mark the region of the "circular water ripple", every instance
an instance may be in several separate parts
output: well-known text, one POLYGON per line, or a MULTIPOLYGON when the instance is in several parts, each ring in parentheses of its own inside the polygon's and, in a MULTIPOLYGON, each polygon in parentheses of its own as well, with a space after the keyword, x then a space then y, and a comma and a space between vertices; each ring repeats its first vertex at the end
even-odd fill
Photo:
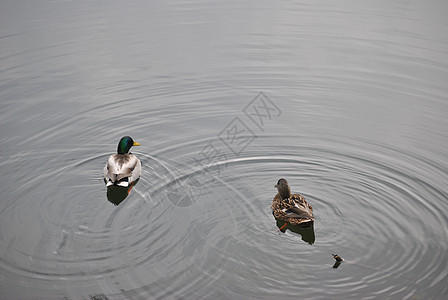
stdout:
MULTIPOLYGON (((247 152, 245 157, 234 157, 215 165, 225 165, 226 169, 221 173, 210 174, 211 166, 204 166, 199 171, 183 166, 178 170, 168 165, 180 175, 175 175, 165 184, 155 189, 153 197, 159 199, 164 192, 172 204, 177 205, 171 198, 173 185, 177 194, 180 185, 186 195, 192 198, 191 188, 201 190, 189 203, 198 215, 189 215, 192 225, 204 222, 218 236, 217 241, 226 241, 230 246, 219 251, 224 263, 218 264, 222 274, 223 288, 230 286, 239 296, 248 295, 259 297, 261 292, 275 295, 295 295, 298 289, 315 294, 317 289, 308 282, 319 281, 322 288, 321 293, 341 293, 341 288, 347 296, 364 295, 368 292, 377 296, 385 295, 408 295, 414 292, 425 293, 424 288, 440 284, 447 274, 443 267, 445 247, 437 237, 445 237, 446 217, 442 214, 446 205, 441 201, 445 196, 443 181, 428 183, 425 179, 435 172, 446 179, 446 172, 434 162, 418 155, 370 144, 344 146, 334 141, 320 141, 318 146, 292 147, 285 152, 264 147, 261 151, 247 152), (271 197, 276 191, 270 188, 278 178, 266 183, 266 174, 276 174, 288 178, 293 186, 295 181, 310 191, 303 193, 314 207, 316 212, 316 240, 314 248, 298 248, 299 239, 297 234, 277 235, 269 206, 271 197), (327 278, 330 256, 334 250, 347 258, 344 268, 352 268, 352 272, 346 277, 327 278), (423 286, 413 291, 402 288, 416 281, 423 286), (298 283, 295 275, 297 271, 303 279, 303 283, 298 283), (391 280, 397 281, 402 284, 391 286, 391 280), (309 269, 318 270, 316 274, 308 273, 309 269), (260 280, 266 284, 260 291, 260 280), (270 232, 273 240, 265 239, 270 232), (259 155, 262 153, 275 153, 268 156, 259 155)), ((172 209, 173 213, 177 219, 177 209, 172 209)), ((191 288, 197 291, 198 286, 192 284, 191 288)))
MULTIPOLYGON (((101 169, 109 154, 99 154, 80 161, 62 162, 52 158, 56 153, 47 153, 52 169, 40 176, 26 178, 27 185, 10 198, 23 201, 9 201, 0 213, 1 219, 0 235, 3 255, 0 268, 12 278, 32 278, 36 284, 46 282, 71 282, 57 292, 79 295, 79 287, 94 282, 110 296, 162 298, 184 296, 203 298, 214 296, 225 290, 236 297, 294 297, 299 292, 305 297, 328 297, 334 294, 353 297, 369 294, 377 297, 423 295, 427 289, 442 285, 447 277, 446 264, 447 210, 447 173, 444 165, 420 154, 366 142, 351 144, 347 141, 308 138, 299 146, 283 147, 263 146, 245 151, 240 157, 228 153, 226 160, 212 163, 193 162, 202 141, 185 142, 175 146, 170 145, 154 154, 135 152, 141 159, 144 167, 141 180, 123 203, 116 207, 106 201, 104 185, 101 180, 101 169), (270 203, 276 191, 273 186, 280 176, 287 178, 294 192, 303 194, 314 208, 316 220, 314 228, 315 241, 311 246, 300 233, 279 233, 270 209, 270 203), (347 260, 336 270, 331 269, 334 251, 347 260), (9 235, 11 227, 20 228, 22 240, 9 235), (42 182, 53 184, 51 190, 42 186, 42 182), (76 176, 65 177, 66 172, 74 172, 76 176), (181 157, 176 155, 179 151, 185 154, 181 157), (176 161, 166 157, 178 157, 176 161)), ((277 145, 276 139, 285 140, 293 137, 261 136, 258 142, 262 145, 277 145)))
MULTIPOLYGON (((155 287, 159 297, 170 296, 174 290, 179 295, 187 295, 200 286, 204 285, 204 291, 221 273, 221 256, 209 252, 213 248, 225 249, 225 245, 211 233, 215 221, 207 219, 208 209, 201 211, 196 208, 176 214, 175 210, 183 206, 192 206, 176 201, 176 197, 184 195, 186 191, 179 168, 177 164, 164 158, 136 152, 144 166, 142 178, 128 198, 116 208, 106 200, 106 191, 101 178, 102 168, 109 154, 97 155, 78 161, 59 160, 57 150, 47 150, 44 154, 52 168, 48 169, 41 165, 42 175, 21 179, 28 184, 10 197, 8 205, 2 206, 0 235, 4 256, 0 263, 0 268, 8 274, 12 285, 16 278, 26 278, 33 281, 37 287, 43 287, 45 282, 67 282, 67 286, 60 285, 61 291, 55 290, 51 295, 67 292, 79 298, 80 292, 86 296, 95 294, 79 291, 81 286, 94 282, 104 282, 110 294, 120 294, 131 297, 140 294, 145 295, 152 294, 155 287), (20 240, 14 238, 18 234, 22 236, 20 240), (148 279, 140 282, 141 278, 148 279)), ((81 158, 82 153, 70 153, 81 158)), ((5 164, 6 169, 13 166, 5 164)), ((14 164, 13 158, 9 163, 14 164)))
MULTIPOLYGON (((263 284, 262 294, 295 296, 298 289, 316 295, 316 287, 310 281, 320 282, 318 291, 326 296, 336 293, 351 296, 358 296, 367 294, 408 296, 414 293, 424 293, 426 289, 442 284, 447 275, 444 267, 446 246, 440 241, 445 240, 447 219, 443 212, 445 208, 446 188, 444 180, 447 176, 444 168, 426 157, 413 153, 365 142, 357 145, 328 140, 306 141, 304 147, 290 147, 281 151, 266 147, 247 153, 242 157, 234 157, 215 165, 226 165, 225 170, 211 181, 203 180, 213 166, 206 166, 199 172, 183 167, 185 173, 166 185, 167 189, 180 178, 194 178, 200 189, 209 191, 190 203, 201 211, 216 207, 205 214, 217 228, 220 221, 228 227, 219 235, 231 245, 223 253, 226 263, 220 266, 223 270, 221 281, 239 295, 260 296, 260 279, 263 284), (314 207, 316 216, 315 232, 316 240, 313 247, 301 245, 300 238, 297 234, 278 235, 269 205, 275 191, 272 186, 278 177, 287 177, 295 191, 302 193, 314 207), (343 268, 352 272, 342 274, 329 272, 332 252, 337 252, 346 258, 343 268), (415 282, 422 286, 413 290, 404 288, 415 282), (435 172, 439 175, 437 182, 428 182, 426 178, 432 178, 435 172), (302 281, 297 282, 297 271, 302 281), (267 156, 262 153, 274 153, 267 156)), ((192 185, 184 185, 187 194, 192 185)))
POLYGON ((251 5, 229 2, 218 7, 199 3, 133 6, 50 2, 38 5, 6 3, 2 31, 2 112, 0 120, 3 132, 0 166, 4 172, 0 194, 0 295, 9 298, 71 299, 106 298, 110 299, 223 298, 317 298, 446 298, 448 234, 446 136, 439 128, 446 128, 446 50, 444 5, 364 5, 354 8, 343 3, 318 5, 298 3, 271 6, 267 1, 255 9, 251 5), (305 136, 269 136, 256 131, 258 138, 237 157, 218 138, 209 139, 220 130, 261 90, 274 97, 284 115, 269 127, 277 133, 301 131, 305 136), (111 141, 124 134, 134 136, 144 147, 133 149, 143 162, 142 178, 124 202, 116 207, 106 200, 106 190, 101 178, 111 141), (308 231, 279 233, 269 205, 276 192, 273 185, 282 176, 288 179, 294 192, 304 195, 314 208, 316 220, 312 234, 308 231), (335 270, 331 253, 337 253, 347 260, 335 270), (207 157, 216 145, 225 156, 207 157), (387 145, 414 145, 418 147, 402 149, 387 145))
MULTIPOLYGON (((310 289, 310 295, 316 296, 316 287, 309 289, 309 281, 320 281, 319 290, 326 295, 341 294, 352 297, 373 294, 377 297, 395 295, 399 297, 419 293, 423 294, 436 285, 440 286, 447 277, 445 250, 447 216, 443 213, 446 209, 446 168, 426 157, 405 151, 367 143, 352 144, 321 140, 314 147, 312 141, 305 140, 304 147, 291 147, 270 157, 262 158, 263 171, 287 178, 295 191, 303 194, 314 207, 316 219, 315 228, 316 239, 314 248, 297 248, 297 239, 291 236, 283 241, 280 247, 277 242, 267 246, 265 239, 261 239, 259 245, 253 244, 253 237, 239 237, 244 240, 251 241, 247 247, 256 249, 261 253, 256 257, 265 257, 264 261, 272 262, 268 266, 255 264, 253 273, 266 274, 265 268, 273 267, 279 279, 272 284, 272 297, 283 286, 282 293, 293 296, 299 287, 303 290, 310 289), (336 252, 347 259, 347 263, 343 267, 353 271, 331 277, 327 269, 331 261, 330 254, 336 252), (416 282, 420 286, 414 290, 403 288, 416 282), (301 279, 299 283, 296 276, 282 276, 281 274, 298 274, 301 279), (438 173, 436 181, 427 181, 438 173)), ((259 165, 251 165, 252 172, 245 170, 243 177, 257 178, 259 165)), ((255 274, 244 274, 240 278, 256 278, 255 274)), ((252 157, 246 161, 260 161, 260 158, 252 157)), ((268 154, 276 151, 269 149, 268 154)), ((262 217, 258 214, 255 219, 262 217)))

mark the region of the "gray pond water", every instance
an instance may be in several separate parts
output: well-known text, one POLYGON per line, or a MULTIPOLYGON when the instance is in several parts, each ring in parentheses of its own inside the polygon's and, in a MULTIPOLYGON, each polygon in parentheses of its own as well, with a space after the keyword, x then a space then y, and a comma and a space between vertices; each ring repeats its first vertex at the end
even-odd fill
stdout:
POLYGON ((0 299, 330 299, 445 299, 448 292, 448 150, 448 2, 438 1, 175 1, 0 1, 0 145, 0 299), (143 163, 141 180, 118 207, 108 201, 101 170, 123 135, 129 135, 143 145, 132 149, 143 163), (279 232, 269 206, 276 192, 273 186, 281 176, 288 180, 294 192, 304 195, 314 208, 316 221, 312 232, 279 232), (334 270, 331 253, 336 253, 347 260, 334 270))

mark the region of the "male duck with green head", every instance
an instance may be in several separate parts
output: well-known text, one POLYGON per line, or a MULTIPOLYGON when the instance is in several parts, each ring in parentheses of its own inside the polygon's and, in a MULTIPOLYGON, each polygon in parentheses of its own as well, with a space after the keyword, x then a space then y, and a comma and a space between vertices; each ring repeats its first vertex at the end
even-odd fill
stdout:
POLYGON ((141 144, 134 142, 132 138, 128 136, 123 136, 119 142, 116 154, 112 154, 109 158, 104 169, 104 180, 107 186, 111 186, 132 187, 133 183, 140 177, 141 173, 141 162, 136 156, 129 152, 132 146, 138 146, 141 144))

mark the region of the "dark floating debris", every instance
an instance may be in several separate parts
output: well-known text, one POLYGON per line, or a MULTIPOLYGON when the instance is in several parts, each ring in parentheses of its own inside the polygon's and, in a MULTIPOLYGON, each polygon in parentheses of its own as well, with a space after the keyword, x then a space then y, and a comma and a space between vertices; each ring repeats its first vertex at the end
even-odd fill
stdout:
POLYGON ((345 260, 344 259, 338 255, 336 254, 332 254, 334 258, 337 262, 341 262, 345 260))
POLYGON ((336 261, 334 265, 333 266, 334 269, 338 268, 339 266, 344 260, 343 258, 336 254, 332 254, 334 258, 336 261))
POLYGON ((102 294, 97 294, 93 295, 89 295, 90 299, 93 300, 109 300, 109 299, 106 295, 102 294))

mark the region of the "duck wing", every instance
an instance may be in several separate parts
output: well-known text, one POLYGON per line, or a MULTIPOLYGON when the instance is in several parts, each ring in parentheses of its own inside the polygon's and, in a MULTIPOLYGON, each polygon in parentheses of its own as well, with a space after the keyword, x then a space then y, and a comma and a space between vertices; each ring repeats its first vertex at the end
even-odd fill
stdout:
POLYGON ((287 207, 283 209, 287 217, 306 219, 312 219, 313 217, 312 211, 305 201, 300 201, 300 199, 298 199, 292 198, 288 203, 287 207))
POLYGON ((287 217, 299 218, 304 219, 309 219, 313 218, 313 216, 307 208, 295 206, 296 207, 292 207, 283 210, 286 214, 287 217))

